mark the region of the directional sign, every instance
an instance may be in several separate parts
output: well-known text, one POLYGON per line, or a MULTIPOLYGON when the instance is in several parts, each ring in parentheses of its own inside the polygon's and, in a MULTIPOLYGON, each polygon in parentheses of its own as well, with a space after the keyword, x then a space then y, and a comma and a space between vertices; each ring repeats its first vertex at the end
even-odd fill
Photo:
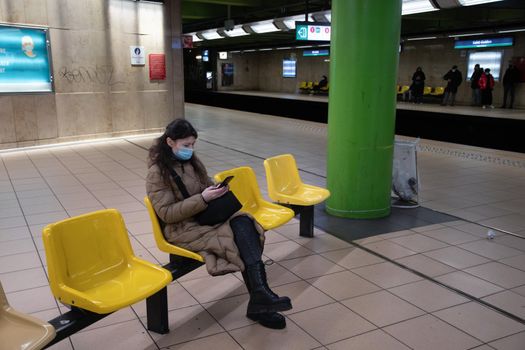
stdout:
POLYGON ((296 25, 296 40, 319 41, 330 41, 331 28, 329 24, 325 23, 319 23, 311 22, 309 23, 303 22, 296 25))

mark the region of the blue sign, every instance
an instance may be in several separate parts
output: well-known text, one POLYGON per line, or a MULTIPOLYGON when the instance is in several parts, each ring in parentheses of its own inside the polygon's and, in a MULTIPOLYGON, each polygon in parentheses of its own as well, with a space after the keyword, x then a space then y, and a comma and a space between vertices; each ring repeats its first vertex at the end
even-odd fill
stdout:
POLYGON ((6 26, 1 25, 0 28, 0 92, 52 92, 52 78, 50 73, 47 34, 47 30, 31 28, 6 26))
POLYGON ((314 49, 310 50, 304 50, 303 52, 303 56, 328 56, 329 54, 329 50, 327 49, 319 49, 315 50, 314 49))
POLYGON ((494 47, 498 47, 513 46, 513 37, 505 37, 503 38, 489 38, 470 40, 459 40, 455 41, 454 49, 480 48, 494 47))

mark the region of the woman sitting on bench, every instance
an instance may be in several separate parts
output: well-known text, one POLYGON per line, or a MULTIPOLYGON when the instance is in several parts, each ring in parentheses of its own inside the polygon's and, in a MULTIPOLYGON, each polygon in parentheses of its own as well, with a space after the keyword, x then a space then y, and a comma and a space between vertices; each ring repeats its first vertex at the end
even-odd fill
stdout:
POLYGON ((241 271, 250 296, 247 312, 247 317, 268 328, 281 329, 286 326, 285 318, 277 312, 292 309, 289 297, 280 297, 271 291, 267 283, 265 268, 262 257, 264 230, 252 217, 245 213, 238 212, 224 222, 212 226, 200 225, 194 217, 205 210, 209 202, 224 195, 228 190, 228 185, 220 188, 213 184, 203 164, 194 153, 194 147, 198 134, 190 123, 183 119, 176 119, 167 126, 164 134, 157 139, 149 151, 148 171, 146 187, 147 193, 158 216, 165 223, 164 234, 169 242, 202 255, 205 261, 208 273, 214 276, 241 271), (186 189, 186 196, 181 190, 173 176, 179 176, 186 189))

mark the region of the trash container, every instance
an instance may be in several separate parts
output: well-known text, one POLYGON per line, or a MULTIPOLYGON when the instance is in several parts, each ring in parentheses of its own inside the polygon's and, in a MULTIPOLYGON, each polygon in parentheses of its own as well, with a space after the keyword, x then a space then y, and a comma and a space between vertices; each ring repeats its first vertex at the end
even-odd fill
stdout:
POLYGON ((394 148, 393 170, 392 179, 392 207, 405 208, 414 208, 419 206, 418 193, 419 195, 419 183, 417 171, 417 146, 419 139, 412 141, 395 141, 394 148))

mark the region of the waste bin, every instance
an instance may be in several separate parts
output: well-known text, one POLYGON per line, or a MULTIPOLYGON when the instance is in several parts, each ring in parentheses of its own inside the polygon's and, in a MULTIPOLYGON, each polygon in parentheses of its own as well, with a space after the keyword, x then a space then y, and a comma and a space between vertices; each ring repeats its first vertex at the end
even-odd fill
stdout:
POLYGON ((393 172, 392 177, 392 207, 405 208, 414 208, 419 206, 419 201, 418 197, 419 191, 419 183, 417 171, 417 146, 419 139, 412 141, 395 141, 394 146, 393 172))

